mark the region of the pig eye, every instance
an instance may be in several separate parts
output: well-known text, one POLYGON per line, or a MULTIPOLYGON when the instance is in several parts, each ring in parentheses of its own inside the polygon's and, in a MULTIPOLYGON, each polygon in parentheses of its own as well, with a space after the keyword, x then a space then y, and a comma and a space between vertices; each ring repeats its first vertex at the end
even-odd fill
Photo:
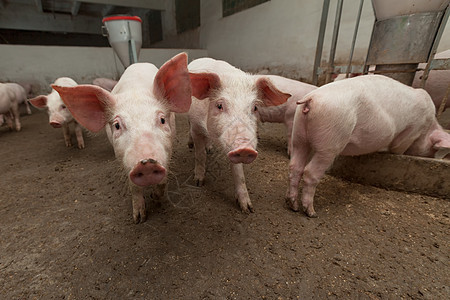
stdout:
POLYGON ((255 107, 254 105, 254 107, 253 111, 256 112, 258 110, 256 105, 255 107))
POLYGON ((112 125, 114 126, 116 130, 119 130, 121 127, 119 123, 120 122, 116 122, 112 125))
POLYGON ((66 106, 65 105, 61 105, 61 109, 66 109, 66 106))
POLYGON ((161 118, 161 120, 160 118, 161 124, 165 124, 166 121, 165 118, 161 118))
POLYGON ((219 110, 223 110, 223 106, 220 102, 218 105, 217 103, 217 107, 219 110))

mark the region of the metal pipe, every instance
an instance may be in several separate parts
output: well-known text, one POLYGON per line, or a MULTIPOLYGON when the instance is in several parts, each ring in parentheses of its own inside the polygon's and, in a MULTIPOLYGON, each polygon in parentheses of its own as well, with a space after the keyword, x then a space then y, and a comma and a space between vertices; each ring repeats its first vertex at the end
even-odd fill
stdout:
POLYGON ((314 63, 313 72, 313 84, 316 85, 318 84, 318 68, 319 68, 323 50, 323 46, 325 33, 329 7, 330 0, 324 0, 323 3, 322 13, 318 39, 316 49, 315 59, 314 63))
POLYGON ((360 0, 360 4, 358 12, 355 26, 352 43, 351 48, 348 65, 346 73, 346 78, 350 77, 349 76, 350 71, 352 62, 352 59, 356 42, 357 35, 359 27, 360 20, 363 6, 364 0, 360 0))
POLYGON ((336 11, 335 21, 332 39, 332 43, 330 51, 330 55, 329 60, 325 83, 329 83, 331 80, 331 75, 333 72, 335 55, 339 29, 341 16, 342 12, 343 0, 338 0, 336 11))
POLYGON ((436 53, 437 49, 448 19, 450 14, 450 5, 447 5, 447 7, 443 16, 440 23, 438 31, 434 40, 433 44, 427 63, 426 67, 422 76, 421 87, 422 88, 424 88, 429 74, 431 61, 433 60, 434 56, 436 53))

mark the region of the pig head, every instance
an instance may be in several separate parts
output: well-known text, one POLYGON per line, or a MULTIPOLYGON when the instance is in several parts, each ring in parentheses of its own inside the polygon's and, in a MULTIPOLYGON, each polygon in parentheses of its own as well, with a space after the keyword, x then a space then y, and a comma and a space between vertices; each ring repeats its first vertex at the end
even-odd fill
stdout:
POLYGON ((145 63, 134 64, 127 68, 112 92, 94 85, 80 85, 76 87, 64 87, 54 86, 73 115, 80 123, 90 131, 97 132, 105 127, 116 156, 121 162, 128 175, 133 203, 133 217, 136 222, 144 221, 146 217, 145 204, 142 187, 161 184, 165 186, 172 149, 172 139, 174 132, 174 113, 188 112, 191 102, 191 89, 187 64, 187 55, 183 52, 167 62, 158 70, 153 64, 145 63))

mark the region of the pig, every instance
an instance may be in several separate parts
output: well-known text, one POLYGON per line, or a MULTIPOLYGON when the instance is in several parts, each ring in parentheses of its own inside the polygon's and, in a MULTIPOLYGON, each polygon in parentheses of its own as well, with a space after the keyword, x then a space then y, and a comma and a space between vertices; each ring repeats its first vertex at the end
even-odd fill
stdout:
MULTIPOLYGON (((445 95, 446 94, 450 84, 450 70, 431 70, 430 72, 424 88, 430 95, 433 101, 437 112, 445 95)), ((412 86, 417 88, 421 86, 423 71, 417 71, 412 86)), ((450 50, 447 50, 436 54, 434 58, 439 59, 450 58, 450 50)), ((444 110, 450 106, 450 94, 449 94, 445 105, 444 110)), ((419 64, 419 68, 425 68, 427 64, 419 64)))
POLYGON ((14 128, 12 124, 14 120, 16 132, 21 130, 20 116, 19 109, 19 102, 22 100, 16 89, 14 85, 6 83, 0 83, 0 112, 6 120, 10 129, 14 128))
MULTIPOLYGON (((83 130, 79 123, 74 119, 71 113, 63 102, 59 94, 56 90, 52 89, 51 93, 47 95, 41 95, 29 100, 32 105, 38 108, 47 108, 49 116, 49 124, 55 128, 63 128, 63 132, 65 143, 67 147, 72 147, 71 134, 69 125, 74 123, 74 129, 76 136, 78 146, 79 150, 85 148, 83 136, 83 130)), ((73 79, 66 77, 62 77, 55 80, 54 85, 69 87, 77 86, 77 83, 73 79)))
POLYGON ((106 78, 95 78, 91 84, 99 86, 109 91, 113 91, 112 90, 117 83, 117 81, 112 79, 106 78))
POLYGON ((16 99, 17 99, 19 105, 24 104, 26 108, 27 114, 31 115, 31 110, 27 100, 27 92, 25 88, 21 85, 17 83, 4 83, 7 85, 14 91, 16 99))
POLYGON ((302 177, 304 181, 301 200, 304 212, 310 217, 317 217, 313 204, 316 186, 338 155, 361 155, 379 151, 386 151, 390 153, 442 158, 450 153, 450 134, 446 133, 437 122, 433 103, 428 93, 422 89, 415 89, 390 78, 380 75, 364 75, 325 85, 309 93, 300 101, 295 113, 292 137, 292 151, 289 166, 289 185, 286 196, 286 201, 293 211, 299 211, 299 205, 297 200, 299 183, 302 177))
POLYGON ((172 140, 175 134, 175 113, 183 113, 188 111, 191 103, 191 86, 189 74, 187 67, 187 53, 180 53, 167 62, 159 69, 151 63, 136 63, 131 65, 126 69, 118 83, 111 92, 94 85, 81 85, 73 87, 65 87, 53 85, 54 89, 59 92, 64 102, 73 115, 84 127, 93 132, 97 132, 105 128, 109 140, 113 147, 116 157, 122 164, 124 169, 128 175, 128 182, 131 193, 133 213, 133 218, 136 223, 144 222, 147 217, 144 196, 144 187, 155 186, 154 198, 161 198, 167 194, 167 177, 172 149, 172 140))
POLYGON ((303 98, 308 93, 317 88, 316 86, 279 76, 273 75, 268 75, 265 77, 269 78, 276 88, 283 92, 288 93, 292 95, 286 102, 278 106, 269 106, 271 107, 258 106, 257 111, 261 122, 282 123, 286 126, 287 132, 287 140, 288 144, 287 151, 288 156, 290 155, 292 127, 294 118, 295 111, 297 106, 297 101, 303 98))
POLYGON ((256 149, 257 143, 256 130, 257 132, 258 107, 262 105, 271 106, 283 104, 291 96, 277 89, 268 77, 259 77, 244 72, 232 66, 226 62, 209 58, 200 58, 191 62, 188 67, 190 73, 193 95, 191 108, 188 114, 195 155, 194 182, 199 186, 203 185, 205 176, 206 148, 210 141, 218 144, 230 162, 237 200, 242 212, 253 212, 253 206, 249 197, 244 177, 243 164, 250 164, 258 155, 256 149))

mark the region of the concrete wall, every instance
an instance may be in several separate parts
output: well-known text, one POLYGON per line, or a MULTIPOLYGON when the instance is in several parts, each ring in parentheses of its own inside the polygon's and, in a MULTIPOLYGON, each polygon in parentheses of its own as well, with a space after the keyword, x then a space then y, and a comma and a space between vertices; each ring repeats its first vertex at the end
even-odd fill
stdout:
MULTIPOLYGON (((209 56, 225 60, 246 70, 255 71, 266 69, 273 73, 308 81, 312 80, 312 72, 321 16, 323 1, 298 0, 294 1, 278 0, 273 0, 230 16, 223 18, 221 0, 201 0, 201 28, 200 43, 201 47, 207 49, 209 56)), ((345 0, 344 4, 337 50, 336 61, 346 64, 348 57, 359 4, 359 0, 345 0)), ((372 5, 370 1, 365 1, 360 26, 354 57, 355 63, 362 63, 366 55, 374 20, 372 5)), ((337 1, 331 1, 324 47, 323 60, 328 60, 337 1)), ((450 25, 448 23, 438 50, 442 51, 450 48, 450 25)))
MULTIPOLYGON (((0 45, 0 51, 1 55, 0 64, 0 82, 4 82, 8 81, 15 82, 32 82, 36 87, 36 91, 41 91, 45 92, 50 90, 49 84, 59 77, 66 76, 71 77, 79 83, 91 83, 93 79, 97 77, 118 78, 123 73, 124 69, 120 61, 113 52, 112 48, 78 47, 31 46, 9 45, 0 45)), ((166 61, 176 54, 183 51, 187 52, 190 60, 201 57, 207 56, 207 52, 203 50, 161 49, 142 49, 139 58, 139 62, 150 62, 159 67, 166 61)))

